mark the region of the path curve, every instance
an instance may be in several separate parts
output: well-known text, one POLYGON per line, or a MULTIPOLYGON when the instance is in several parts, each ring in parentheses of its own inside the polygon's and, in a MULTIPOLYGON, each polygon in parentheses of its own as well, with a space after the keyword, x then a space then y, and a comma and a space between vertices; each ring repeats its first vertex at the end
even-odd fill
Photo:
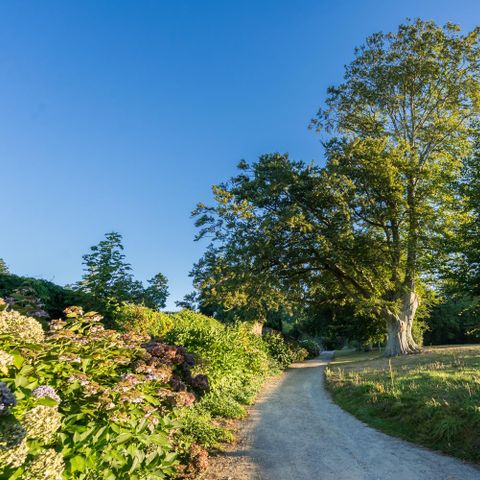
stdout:
POLYGON ((281 379, 268 385, 242 428, 240 448, 227 454, 236 463, 237 473, 222 478, 266 480, 471 480, 480 480, 480 468, 386 435, 369 427, 333 403, 325 389, 323 372, 326 362, 318 359, 293 365, 281 379))

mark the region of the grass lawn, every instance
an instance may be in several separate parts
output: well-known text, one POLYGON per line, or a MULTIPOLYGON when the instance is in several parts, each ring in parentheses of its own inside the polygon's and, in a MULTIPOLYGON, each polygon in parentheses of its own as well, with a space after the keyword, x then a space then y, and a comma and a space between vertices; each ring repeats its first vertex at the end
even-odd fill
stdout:
POLYGON ((358 353, 337 357, 326 370, 326 384, 334 399, 340 406, 368 424, 389 434, 474 462, 480 462, 480 345, 426 347, 423 354, 388 359, 381 357, 380 352, 358 353))

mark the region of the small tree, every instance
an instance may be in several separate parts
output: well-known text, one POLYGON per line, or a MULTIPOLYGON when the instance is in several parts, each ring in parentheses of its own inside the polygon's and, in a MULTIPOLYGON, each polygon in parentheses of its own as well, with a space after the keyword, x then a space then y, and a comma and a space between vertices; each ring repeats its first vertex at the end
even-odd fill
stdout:
POLYGON ((198 311, 198 305, 199 297, 198 292, 194 291, 184 295, 183 299, 178 301, 175 301, 175 305, 179 308, 184 309, 188 309, 194 311, 198 311))

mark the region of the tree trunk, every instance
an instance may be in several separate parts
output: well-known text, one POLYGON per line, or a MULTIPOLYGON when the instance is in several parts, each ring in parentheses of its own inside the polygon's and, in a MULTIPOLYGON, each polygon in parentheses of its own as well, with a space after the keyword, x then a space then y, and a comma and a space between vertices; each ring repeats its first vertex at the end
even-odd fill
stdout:
POLYGON ((398 314, 389 310, 387 314, 387 342, 385 350, 385 356, 395 356, 421 352, 420 349, 414 340, 412 334, 412 328, 415 314, 419 304, 419 299, 415 292, 409 292, 403 296, 401 310, 398 314))

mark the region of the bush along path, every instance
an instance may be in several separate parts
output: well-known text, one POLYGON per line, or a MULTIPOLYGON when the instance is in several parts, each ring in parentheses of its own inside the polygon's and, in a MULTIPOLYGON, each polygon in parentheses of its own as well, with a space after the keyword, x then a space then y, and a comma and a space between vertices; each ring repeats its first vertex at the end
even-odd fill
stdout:
POLYGON ((168 315, 137 308, 126 308, 120 317, 129 328, 105 329, 101 316, 94 312, 85 313, 78 307, 67 308, 64 319, 42 323, 9 308, 0 299, 0 479, 45 480, 77 479, 91 480, 128 478, 134 480, 173 478, 197 479, 208 466, 208 449, 232 439, 232 433, 224 427, 227 418, 243 417, 247 404, 252 402, 266 378, 294 360, 303 360, 308 353, 304 348, 288 345, 275 333, 264 338, 253 335, 247 325, 225 326, 211 318, 188 311, 168 315))
POLYGON ((327 364, 325 360, 316 359, 295 365, 279 380, 270 381, 263 391, 248 420, 243 424, 239 435, 240 441, 237 447, 219 456, 211 467, 216 470, 204 478, 219 480, 316 480, 376 480, 479 480, 480 469, 456 459, 436 453, 388 436, 367 426, 334 404, 324 387, 324 368, 327 364))

